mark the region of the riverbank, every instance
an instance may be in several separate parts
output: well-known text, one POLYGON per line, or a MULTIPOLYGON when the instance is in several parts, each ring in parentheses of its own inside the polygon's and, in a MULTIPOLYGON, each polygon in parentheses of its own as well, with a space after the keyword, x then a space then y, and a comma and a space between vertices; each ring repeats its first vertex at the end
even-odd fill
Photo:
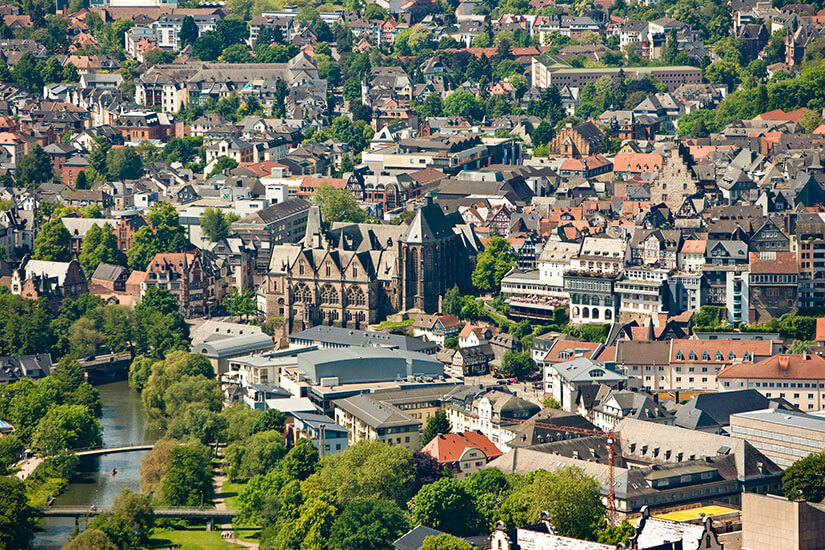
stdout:
MULTIPOLYGON (((61 505, 106 508, 111 506, 115 498, 125 488, 139 492, 139 473, 141 461, 148 451, 136 451, 124 453, 81 458, 71 472, 70 480, 58 488, 56 483, 50 487, 60 493, 54 500, 54 504, 61 505), (114 469, 118 473, 112 476, 114 469)), ((96 386, 101 396, 103 433, 102 438, 104 447, 112 447, 154 442, 153 434, 146 432, 146 423, 140 395, 130 389, 126 381, 117 381, 96 386)), ((39 525, 42 530, 36 534, 32 547, 39 550, 59 550, 67 541, 76 525, 72 518, 53 518, 41 518, 39 525)), ((43 500, 42 493, 33 497, 39 501, 43 500)), ((38 473, 29 475, 27 483, 38 473)), ((38 502, 39 506, 47 502, 38 502)), ((47 501, 55 495, 50 495, 47 501)))

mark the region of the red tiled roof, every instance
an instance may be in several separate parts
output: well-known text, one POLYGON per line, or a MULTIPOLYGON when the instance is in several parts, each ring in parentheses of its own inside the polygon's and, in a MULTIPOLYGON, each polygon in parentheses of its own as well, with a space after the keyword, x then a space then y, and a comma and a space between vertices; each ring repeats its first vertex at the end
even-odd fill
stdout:
POLYGON ((816 342, 825 341, 825 318, 817 318, 815 337, 816 342))
POLYGON ((704 254, 706 250, 707 240, 687 240, 683 242, 680 252, 686 254, 704 254))
POLYGON ((584 356, 589 357, 602 344, 594 342, 579 341, 559 339, 548 352, 542 361, 549 362, 562 362, 574 359, 576 350, 585 350, 592 353, 585 353, 584 356), (559 357, 559 354, 564 351, 568 351, 573 354, 569 357, 559 357))
POLYGON ((812 111, 803 107, 786 113, 782 109, 777 109, 758 115, 753 119, 758 120, 766 120, 787 121, 800 123, 805 114, 812 111))
POLYGON ((484 336, 483 332, 487 330, 491 331, 491 336, 492 336, 498 333, 498 329, 495 327, 472 325, 469 324, 464 326, 459 335, 460 338, 468 338, 471 333, 475 333, 480 340, 484 340, 484 336))
POLYGON ((492 441, 479 431, 471 432, 440 434, 422 448, 422 452, 426 453, 436 459, 439 463, 446 464, 459 461, 467 449, 478 449, 486 455, 487 461, 497 458, 503 454, 492 441))
POLYGON ((260 177, 268 176, 271 175, 272 168, 286 168, 286 166, 274 161, 263 161, 256 163, 242 163, 243 167, 253 172, 260 177))
POLYGON ((768 252, 766 253, 754 252, 749 253, 750 273, 771 274, 794 274, 798 273, 797 260, 796 252, 768 252))
POLYGON ((768 340, 714 340, 692 339, 676 339, 672 341, 670 363, 730 363, 729 354, 733 352, 735 360, 741 361, 747 351, 751 361, 756 357, 766 357, 772 354, 772 342, 768 340), (708 359, 702 359, 705 351, 708 355, 708 359), (691 359, 691 350, 695 355, 695 359, 691 359), (717 352, 721 353, 721 359, 717 359, 717 352), (683 358, 677 358, 680 351, 683 358))
POLYGON ((753 364, 742 364, 732 365, 722 370, 717 374, 717 378, 768 379, 825 379, 825 358, 815 354, 795 355, 782 354, 770 357, 753 364))
POLYGON ((658 172, 661 168, 663 161, 662 155, 655 153, 618 153, 614 159, 614 171, 625 172, 658 172))

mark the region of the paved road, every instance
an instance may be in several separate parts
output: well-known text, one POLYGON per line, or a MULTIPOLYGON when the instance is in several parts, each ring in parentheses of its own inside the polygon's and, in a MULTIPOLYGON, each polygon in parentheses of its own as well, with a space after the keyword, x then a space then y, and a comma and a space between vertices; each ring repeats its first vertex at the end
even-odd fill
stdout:
POLYGON ((22 468, 15 474, 19 479, 24 480, 30 475, 34 472, 38 465, 43 462, 43 459, 39 457, 32 457, 30 458, 18 463, 16 466, 22 468))

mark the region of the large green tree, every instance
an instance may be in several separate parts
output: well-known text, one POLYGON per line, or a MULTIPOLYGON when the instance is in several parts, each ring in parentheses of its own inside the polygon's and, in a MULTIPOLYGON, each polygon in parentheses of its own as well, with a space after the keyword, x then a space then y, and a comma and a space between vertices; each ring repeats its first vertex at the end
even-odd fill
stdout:
POLYGON ((503 511, 502 517, 508 525, 524 525, 538 521, 542 511, 549 511, 551 522, 562 536, 596 541, 597 531, 604 519, 605 509, 600 500, 599 484, 593 477, 586 475, 580 468, 568 467, 552 472, 539 470, 530 481, 508 496, 502 506, 503 511))
POLYGON ((50 221, 45 224, 35 238, 32 259, 50 261, 67 262, 71 260, 71 255, 69 249, 71 236, 66 228, 60 219, 56 219, 50 221))
POLYGON ((404 513, 395 503, 386 500, 372 499, 360 499, 347 504, 335 520, 330 533, 329 546, 330 550, 385 550, 393 547, 393 542, 409 529, 409 524, 404 513))
POLYGON ((433 416, 428 419, 425 427, 422 433, 421 442, 422 446, 425 445, 439 434, 448 434, 452 429, 451 423, 443 409, 440 409, 435 412, 433 416))
POLYGON ((472 283, 481 291, 494 291, 500 288, 501 281, 506 273, 511 269, 515 262, 516 255, 508 241, 501 236, 493 236, 486 245, 484 251, 478 255, 475 269, 472 274, 472 283))
POLYGON ((330 185, 324 185, 317 187, 312 197, 312 202, 320 207, 321 215, 324 223, 345 222, 362 223, 366 221, 367 217, 367 212, 359 206, 355 196, 348 190, 335 188, 330 185))
POLYGON ((451 477, 444 477, 431 484, 423 486, 413 499, 411 504, 413 521, 455 535, 464 536, 475 534, 481 526, 481 518, 479 514, 473 497, 460 481, 451 477))
POLYGON ((45 455, 54 455, 67 449, 73 449, 100 446, 102 427, 88 408, 82 405, 58 405, 50 409, 38 424, 32 439, 32 447, 37 451, 45 455))
POLYGON ((436 536, 429 536, 425 538, 420 550, 471 550, 474 548, 470 543, 463 539, 447 534, 443 534, 436 536))
POLYGON ((401 446, 392 446, 380 441, 362 441, 343 452, 325 457, 323 467, 320 472, 320 478, 323 483, 334 490, 339 503, 346 503, 358 498, 378 498, 392 500, 402 506, 408 501, 413 491, 415 479, 415 470, 412 451, 401 446))
POLYGON ((825 452, 812 454, 793 463, 785 472, 782 482, 783 494, 790 499, 799 499, 814 502, 821 502, 825 497, 825 452))
POLYGON ((234 213, 223 213, 220 209, 212 207, 206 207, 199 217, 201 230, 206 238, 212 242, 216 242, 229 236, 230 232, 231 224, 240 218, 234 213))
POLYGON ((287 451, 283 443, 283 435, 276 431, 265 431, 257 433, 246 439, 230 444, 225 450, 227 476, 234 481, 248 479, 258 474, 263 474, 274 468, 286 454, 287 451))
POLYGON ((136 179, 141 177, 143 173, 143 168, 141 158, 133 147, 122 147, 109 150, 106 157, 107 177, 111 180, 117 180, 136 179))
POLYGON ((18 184, 33 187, 53 179, 53 171, 51 159, 47 153, 37 143, 29 153, 18 158, 15 167, 15 178, 18 184))
POLYGON ((34 509, 29 504, 23 482, 14 477, 2 476, 0 480, 0 548, 8 550, 27 550, 36 528, 37 515, 34 509))
POLYGON ((111 225, 107 223, 101 227, 95 224, 88 231, 82 242, 82 249, 79 260, 85 271, 88 279, 90 278, 100 263, 105 263, 117 265, 126 265, 126 256, 119 250, 117 238, 111 225))
POLYGON ((212 474, 211 453, 208 447, 198 443, 191 443, 171 448, 167 471, 161 482, 160 493, 157 499, 165 505, 176 506, 197 506, 210 504, 214 495, 212 474))
POLYGON ((183 20, 180 32, 178 34, 181 48, 185 48, 187 45, 192 44, 196 41, 199 35, 199 30, 192 16, 190 15, 186 15, 183 20))

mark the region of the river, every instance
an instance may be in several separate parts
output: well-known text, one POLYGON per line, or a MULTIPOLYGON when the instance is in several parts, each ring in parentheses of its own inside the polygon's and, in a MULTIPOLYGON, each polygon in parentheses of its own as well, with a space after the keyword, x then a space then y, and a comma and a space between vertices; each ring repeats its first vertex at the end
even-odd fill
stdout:
MULTIPOLYGON (((148 451, 131 452, 81 458, 79 466, 80 476, 70 484, 56 500, 55 504, 102 508, 111 506, 116 496, 126 487, 138 492, 140 463, 148 451), (117 474, 112 476, 113 469, 117 469, 117 474)), ((149 442, 153 440, 146 430, 146 420, 143 413, 140 395, 129 388, 125 380, 96 386, 100 393, 103 406, 101 422, 103 427, 103 446, 110 447, 149 442)), ((58 550, 67 540, 75 525, 75 520, 70 518, 44 518, 40 520, 41 531, 36 534, 33 545, 38 550, 58 550)))

